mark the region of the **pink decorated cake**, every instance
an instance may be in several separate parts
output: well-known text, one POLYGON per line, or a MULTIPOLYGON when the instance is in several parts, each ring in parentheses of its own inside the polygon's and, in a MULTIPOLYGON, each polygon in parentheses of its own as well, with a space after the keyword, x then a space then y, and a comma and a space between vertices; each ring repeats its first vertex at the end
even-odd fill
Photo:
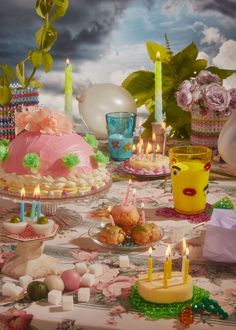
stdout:
POLYGON ((44 109, 25 110, 16 116, 16 122, 18 129, 23 130, 17 137, 8 144, 7 140, 0 141, 0 158, 1 162, 0 175, 1 188, 16 193, 18 193, 24 185, 27 195, 32 196, 35 188, 39 183, 40 189, 41 196, 58 196, 80 194, 85 194, 101 188, 109 183, 110 177, 106 169, 105 164, 108 158, 99 151, 97 151, 97 141, 92 135, 88 134, 83 138, 72 131, 72 124, 64 115, 44 109))

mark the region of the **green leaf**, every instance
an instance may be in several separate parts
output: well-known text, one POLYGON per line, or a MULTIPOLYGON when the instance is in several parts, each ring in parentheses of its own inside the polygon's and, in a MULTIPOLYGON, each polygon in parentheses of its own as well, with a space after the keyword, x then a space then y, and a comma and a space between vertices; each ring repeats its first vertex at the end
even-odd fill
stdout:
POLYGON ((193 66, 193 70, 195 71, 194 77, 195 76, 202 70, 204 70, 207 66, 207 61, 204 59, 198 59, 194 62, 193 66))
POLYGON ((156 60, 156 57, 158 50, 160 54, 160 58, 161 62, 169 62, 171 59, 171 57, 168 49, 167 48, 160 45, 156 43, 148 41, 147 43, 146 41, 146 47, 149 55, 151 59, 155 64, 156 60))
POLYGON ((153 72, 145 71, 136 71, 131 74, 123 81, 122 86, 123 87, 127 89, 136 101, 137 106, 141 106, 141 105, 145 104, 146 100, 149 99, 154 98, 154 74, 153 72))
POLYGON ((38 68, 42 65, 43 61, 43 55, 42 51, 36 50, 35 49, 32 53, 31 58, 32 65, 36 68, 38 68))
POLYGON ((29 82, 29 86, 30 86, 37 89, 42 87, 44 85, 42 83, 36 80, 32 80, 29 82))
POLYGON ((65 14, 68 8, 69 2, 68 0, 53 0, 53 2, 56 7, 54 12, 51 18, 50 19, 51 23, 52 22, 59 18, 59 17, 63 17, 65 14))
POLYGON ((236 73, 236 70, 233 70, 221 69, 214 66, 210 66, 212 67, 206 67, 208 68, 206 69, 212 73, 217 74, 221 79, 225 79, 235 73, 236 73))
POLYGON ((37 48, 46 51, 44 52, 48 52, 51 48, 57 39, 57 32, 53 26, 49 25, 48 26, 44 26, 39 29, 36 33, 35 38, 36 36, 36 42, 37 48))
POLYGON ((15 77, 15 73, 13 69, 8 65, 4 64, 0 64, 0 69, 1 69, 8 84, 10 84, 10 83, 15 77))
POLYGON ((0 86, 0 104, 3 106, 8 105, 10 103, 12 96, 11 90, 9 86, 3 85, 5 86, 0 86))
POLYGON ((24 86, 25 84, 25 66, 24 61, 19 62, 16 66, 16 76, 21 86, 24 86))
POLYGON ((8 155, 9 150, 8 146, 4 145, 5 144, 0 144, 0 161, 2 161, 6 160, 6 159, 8 155))
MULTIPOLYGON (((173 56, 172 61, 175 68, 176 66, 177 71, 181 74, 181 70, 189 71, 190 69, 190 68, 186 66, 191 65, 191 67, 193 67, 193 63, 196 59, 198 55, 198 49, 196 45, 193 42, 181 51, 173 56)), ((183 73, 182 76, 185 76, 183 73)))
POLYGON ((43 53, 43 60, 44 70, 46 73, 50 71, 52 69, 53 63, 53 59, 50 53, 43 53))
POLYGON ((52 2, 51 0, 47 1, 49 0, 37 0, 35 6, 36 13, 42 18, 44 19, 45 18, 47 13, 51 10, 52 6, 52 2))

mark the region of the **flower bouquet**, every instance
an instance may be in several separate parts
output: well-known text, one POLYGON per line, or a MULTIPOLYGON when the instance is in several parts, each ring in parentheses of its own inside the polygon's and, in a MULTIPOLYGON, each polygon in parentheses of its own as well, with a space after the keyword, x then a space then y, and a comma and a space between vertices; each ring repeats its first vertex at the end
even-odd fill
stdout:
POLYGON ((180 85, 176 94, 177 105, 185 111, 191 112, 192 119, 191 120, 191 143, 195 145, 202 145, 211 147, 212 149, 216 149, 219 134, 224 124, 234 108, 236 108, 236 89, 234 88, 227 90, 222 86, 222 81, 219 76, 203 69, 196 77, 190 80, 186 80, 180 85))

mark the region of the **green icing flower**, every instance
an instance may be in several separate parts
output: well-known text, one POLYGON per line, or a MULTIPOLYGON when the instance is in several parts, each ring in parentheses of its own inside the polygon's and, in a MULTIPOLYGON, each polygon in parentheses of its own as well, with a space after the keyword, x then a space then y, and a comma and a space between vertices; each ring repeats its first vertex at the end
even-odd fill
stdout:
POLYGON ((0 144, 6 146, 6 148, 9 144, 9 140, 7 139, 2 139, 0 142, 0 144))
POLYGON ((80 162, 79 156, 76 154, 67 154, 69 155, 65 155, 62 159, 63 165, 68 168, 72 168, 79 164, 80 162))
POLYGON ((0 142, 0 161, 4 161, 7 157, 8 156, 9 148, 8 149, 9 140, 5 139, 2 139, 0 142))
POLYGON ((89 133, 86 133, 85 138, 86 142, 92 147, 96 149, 98 146, 98 141, 95 136, 89 133))
POLYGON ((97 151, 95 156, 98 163, 104 163, 104 164, 108 163, 109 159, 109 157, 104 155, 101 151, 97 151))
POLYGON ((40 157, 35 153, 28 153, 24 156, 23 161, 23 163, 24 167, 29 168, 27 169, 31 169, 32 172, 38 171, 36 170, 39 168, 40 164, 40 157))

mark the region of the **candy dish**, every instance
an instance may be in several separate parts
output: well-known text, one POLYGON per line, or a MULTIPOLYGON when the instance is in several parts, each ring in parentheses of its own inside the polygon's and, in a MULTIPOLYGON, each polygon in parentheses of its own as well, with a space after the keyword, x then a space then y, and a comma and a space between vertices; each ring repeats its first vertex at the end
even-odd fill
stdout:
POLYGON ((113 249, 114 250, 118 252, 127 251, 133 252, 147 250, 149 247, 154 245, 163 239, 164 233, 163 229, 158 226, 160 233, 159 239, 155 240, 157 241, 150 242, 146 244, 140 245, 134 244, 130 236, 126 236, 125 240, 120 244, 116 245, 105 243, 100 241, 99 238, 99 234, 102 229, 106 226, 107 222, 100 222, 102 223, 95 224, 88 229, 88 234, 91 239, 97 244, 105 248, 113 249))

